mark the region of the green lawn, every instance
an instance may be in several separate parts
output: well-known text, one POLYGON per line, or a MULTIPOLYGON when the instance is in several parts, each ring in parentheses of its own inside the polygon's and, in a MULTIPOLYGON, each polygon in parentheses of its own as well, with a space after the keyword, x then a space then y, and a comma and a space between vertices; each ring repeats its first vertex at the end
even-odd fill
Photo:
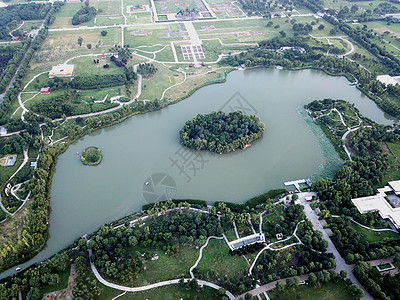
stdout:
POLYGON ((395 141, 397 142, 386 142, 387 145, 392 154, 394 155, 398 162, 400 162, 400 141, 395 141))
POLYGON ((400 239, 400 235, 397 233, 391 231, 375 232, 371 230, 366 229, 352 222, 351 224, 352 228, 361 233, 362 236, 364 241, 368 241, 370 243, 384 242, 387 241, 396 240, 400 239))
POLYGON ((57 274, 60 276, 60 282, 57 284, 53 286, 45 286, 40 289, 40 293, 42 294, 42 298, 44 294, 59 290, 64 289, 68 287, 68 279, 70 274, 70 270, 69 268, 63 272, 57 274))
POLYGON ((334 300, 352 300, 357 299, 350 293, 349 288, 343 280, 339 280, 331 281, 326 283, 322 283, 320 287, 316 288, 310 287, 307 285, 302 285, 296 288, 288 289, 283 292, 279 292, 275 289, 268 292, 268 294, 271 300, 298 300, 302 299, 307 300, 315 299, 334 300))
POLYGON ((132 282, 126 283, 132 286, 140 286, 166 280, 179 278, 182 276, 189 277, 189 269, 194 264, 197 259, 199 254, 199 250, 192 247, 184 247, 180 248, 179 252, 173 256, 168 256, 161 250, 156 250, 149 248, 144 248, 136 247, 131 250, 134 251, 138 251, 141 253, 149 253, 153 255, 157 254, 160 258, 156 260, 151 260, 145 263, 146 270, 141 270, 138 276, 132 282))
MULTIPOLYGON (((195 299, 199 300, 202 299, 206 300, 211 299, 221 299, 221 296, 219 296, 218 291, 208 287, 204 287, 198 290, 192 289, 187 286, 182 287, 178 285, 172 285, 164 287, 157 288, 142 292, 131 293, 130 292, 118 298, 120 300, 133 300, 131 299, 140 300, 152 300, 161 299, 165 300, 190 299, 195 299)), ((102 300, 109 300, 123 293, 122 291, 113 289, 105 286, 99 283, 99 287, 101 288, 101 294, 95 299, 102 300)), ((95 279, 93 275, 89 276, 94 279, 95 279)))
POLYGON ((223 279, 224 277, 238 279, 242 276, 243 272, 247 272, 249 267, 246 261, 243 257, 236 255, 232 257, 229 253, 229 248, 225 241, 221 240, 211 239, 208 245, 203 251, 203 256, 195 271, 199 278, 209 281, 217 283, 219 279, 223 279))

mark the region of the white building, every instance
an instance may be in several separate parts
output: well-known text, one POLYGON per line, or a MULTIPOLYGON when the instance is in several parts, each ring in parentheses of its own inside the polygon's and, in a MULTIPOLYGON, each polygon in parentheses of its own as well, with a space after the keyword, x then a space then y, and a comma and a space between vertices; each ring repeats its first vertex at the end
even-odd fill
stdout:
POLYGON ((396 228, 396 229, 400 229, 400 207, 393 207, 387 199, 387 193, 393 193, 400 196, 400 180, 388 182, 388 185, 383 188, 377 190, 377 195, 372 196, 357 198, 351 200, 357 208, 360 213, 364 214, 369 212, 378 211, 379 215, 384 219, 388 219, 396 228))

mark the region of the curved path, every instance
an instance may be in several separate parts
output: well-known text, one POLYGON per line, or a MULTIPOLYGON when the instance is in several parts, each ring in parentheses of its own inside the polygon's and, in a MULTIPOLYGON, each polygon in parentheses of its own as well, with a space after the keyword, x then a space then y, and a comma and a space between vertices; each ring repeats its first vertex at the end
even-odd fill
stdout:
POLYGON ((256 256, 249 270, 249 276, 253 275, 252 274, 252 271, 259 257, 262 253, 263 252, 268 249, 270 250, 277 251, 285 249, 291 247, 295 245, 302 244, 301 240, 297 237, 296 233, 299 224, 305 221, 306 220, 303 220, 298 223, 297 224, 294 231, 292 235, 283 240, 269 244, 260 251, 259 252, 256 256), (277 244, 290 240, 293 236, 294 237, 300 242, 290 244, 280 248, 271 248, 272 245, 277 244))
MULTIPOLYGON (((353 217, 349 217, 351 221, 360 226, 366 229, 376 232, 391 231, 397 233, 398 233, 398 231, 391 228, 375 229, 364 225, 356 221, 353 217)), ((333 218, 341 218, 341 216, 337 215, 332 215, 333 218)))
POLYGON ((194 279, 193 269, 194 270, 196 268, 202 257, 202 253, 203 249, 207 246, 210 239, 219 239, 219 240, 223 239, 223 237, 211 236, 210 235, 207 239, 205 244, 200 248, 200 252, 199 256, 194 265, 190 268, 189 272, 192 279, 194 279))
MULTIPOLYGON (((91 249, 88 249, 90 261, 91 268, 97 280, 106 286, 119 290, 129 292, 136 292, 145 291, 151 289, 180 283, 181 279, 174 279, 160 282, 139 287, 129 287, 123 286, 106 281, 99 273, 95 265, 94 266, 92 251, 91 249)), ((221 289, 221 287, 215 284, 202 280, 197 280, 198 284, 207 286, 217 290, 221 289)), ((235 299, 232 293, 226 290, 226 294, 231 300, 235 299)), ((186 283, 192 279, 185 278, 184 281, 186 283)))

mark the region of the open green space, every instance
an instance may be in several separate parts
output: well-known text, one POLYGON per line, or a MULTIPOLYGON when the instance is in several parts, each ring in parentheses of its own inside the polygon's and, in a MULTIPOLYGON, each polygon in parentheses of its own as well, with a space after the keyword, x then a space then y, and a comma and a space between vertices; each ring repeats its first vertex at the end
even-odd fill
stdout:
POLYGON ((397 142, 386 142, 386 144, 391 152, 397 160, 399 163, 400 161, 400 141, 395 141, 397 142))
POLYGON ((385 242, 400 239, 400 235, 397 233, 391 231, 387 231, 377 232, 364 228, 353 222, 352 221, 351 226, 351 227, 357 231, 362 235, 363 240, 368 242, 370 243, 385 242))
POLYGON ((135 279, 131 282, 125 283, 134 286, 140 286, 158 282, 166 280, 180 278, 183 276, 187 278, 189 275, 189 270, 191 266, 193 266, 199 255, 199 250, 192 247, 188 247, 182 246, 177 253, 171 256, 166 255, 163 250, 139 247, 129 249, 132 253, 138 251, 143 254, 149 255, 154 258, 158 255, 158 259, 149 260, 144 263, 144 267, 135 279))
POLYGON ((68 267, 67 270, 64 271, 59 273, 58 276, 59 274, 60 281, 56 284, 52 286, 48 285, 47 286, 43 286, 40 290, 40 294, 41 294, 43 298, 44 293, 45 294, 67 288, 68 286, 68 281, 70 273, 70 269, 68 267))
POLYGON ((203 257, 194 272, 200 277, 198 278, 217 283, 220 279, 227 278, 237 280, 245 273, 247 273, 249 267, 246 261, 242 256, 236 255, 234 256, 230 255, 228 246, 224 240, 211 239, 205 249, 203 249, 203 257))
POLYGON ((97 16, 106 15, 110 15, 121 14, 121 1, 119 0, 91 0, 90 2, 91 6, 95 7, 97 10, 97 16))
MULTIPOLYGON (((220 297, 217 290, 208 287, 204 287, 197 290, 188 286, 188 285, 183 286, 177 285, 171 285, 169 286, 161 287, 142 292, 134 292, 136 293, 129 292, 122 296, 117 299, 124 300, 146 300, 161 299, 165 300, 188 299, 207 300, 212 299, 220 299, 220 297)), ((122 291, 118 290, 99 284, 99 286, 101 289, 101 294, 96 297, 96 299, 101 300, 109 300, 123 293, 122 291)), ((96 280, 92 273, 90 276, 91 280, 96 280)))
POLYGON ((321 287, 313 287, 306 285, 301 285, 295 288, 288 288, 283 292, 279 292, 275 289, 268 292, 268 296, 269 296, 271 300, 284 300, 313 299, 336 300, 354 300, 356 299, 350 292, 349 288, 343 280, 338 279, 334 281, 330 281, 326 283, 321 283, 321 287))
POLYGON ((172 69, 174 68, 169 68, 155 62, 155 67, 157 68, 157 72, 150 78, 143 78, 142 93, 140 97, 141 100, 149 100, 160 99, 164 90, 170 86, 176 83, 181 82, 181 76, 174 76, 180 74, 172 69))

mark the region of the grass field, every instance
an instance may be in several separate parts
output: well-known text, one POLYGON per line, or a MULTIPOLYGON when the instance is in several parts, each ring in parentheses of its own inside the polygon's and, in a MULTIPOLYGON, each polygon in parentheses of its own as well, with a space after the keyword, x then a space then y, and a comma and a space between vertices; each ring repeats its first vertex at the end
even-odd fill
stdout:
POLYGON ((384 242, 387 241, 396 240, 400 239, 400 235, 397 233, 391 231, 375 232, 371 230, 366 229, 352 222, 351 224, 352 228, 361 233, 362 237, 364 241, 368 241, 370 243, 384 242))
POLYGON ((200 276, 198 277, 213 282, 217 283, 219 279, 223 279, 225 277, 233 279, 238 279, 242 276, 243 272, 247 272, 249 267, 246 261, 243 257, 237 255, 232 257, 229 253, 229 248, 224 240, 211 239, 208 245, 203 251, 203 256, 195 271, 200 276))
POLYGON ((141 271, 137 277, 132 282, 126 283, 133 286, 140 286, 166 280, 179 278, 183 276, 189 276, 189 269, 195 262, 199 254, 199 250, 192 247, 182 247, 178 253, 172 256, 168 256, 161 250, 156 250, 148 248, 141 248, 137 247, 131 250, 134 251, 138 251, 141 253, 149 253, 153 256, 157 254, 159 259, 155 260, 151 260, 145 263, 146 269, 141 271))
POLYGON ((288 289, 283 292, 279 292, 275 289, 268 292, 268 296, 269 296, 271 300, 297 300, 301 299, 308 300, 314 299, 335 300, 354 300, 356 299, 350 292, 349 288, 343 280, 339 280, 331 281, 326 283, 322 283, 320 287, 316 288, 311 287, 307 285, 302 285, 295 288, 288 289))
POLYGON ((70 274, 70 270, 69 268, 65 271, 57 274, 60 276, 60 282, 57 284, 53 286, 45 286, 41 288, 40 293, 42 294, 42 298, 44 294, 59 290, 64 289, 68 287, 68 279, 70 274))
POLYGON ((143 80, 142 93, 139 99, 148 100, 153 100, 157 98, 160 99, 164 90, 170 86, 183 80, 183 75, 180 73, 171 70, 171 69, 157 63, 153 65, 155 65, 158 70, 155 75, 150 78, 144 78, 143 80))
POLYGON ((121 1, 119 0, 91 0, 90 2, 91 6, 95 7, 98 11, 97 16, 106 15, 113 15, 117 14, 120 15, 121 13, 121 1))
POLYGON ((399 163, 400 161, 400 141, 396 141, 398 142, 386 142, 387 145, 389 149, 394 156, 397 160, 399 163))
MULTIPOLYGON (((199 290, 192 289, 186 285, 187 286, 182 287, 178 285, 171 285, 169 286, 152 289, 144 292, 128 293, 118 298, 120 300, 133 300, 131 299, 140 300, 152 300, 161 299, 165 300, 190 299, 195 299, 199 300, 202 299, 206 300, 213 299, 221 299, 217 291, 208 287, 204 287, 199 290)), ((112 299, 117 296, 122 294, 122 291, 113 289, 103 285, 99 284, 100 289, 101 287, 101 294, 95 298, 98 300, 108 300, 112 299)), ((95 280, 94 275, 90 274, 90 279, 95 280)))

